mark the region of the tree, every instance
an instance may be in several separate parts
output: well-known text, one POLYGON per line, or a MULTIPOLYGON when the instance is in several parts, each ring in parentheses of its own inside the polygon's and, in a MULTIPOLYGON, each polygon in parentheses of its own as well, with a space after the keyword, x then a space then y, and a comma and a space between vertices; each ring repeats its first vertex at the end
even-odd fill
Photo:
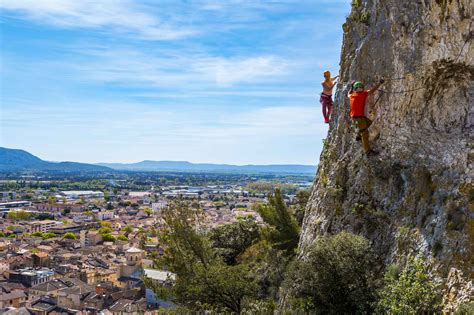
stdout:
POLYGON ((288 301, 293 312, 304 312, 320 314, 358 314, 371 313, 376 296, 375 285, 375 279, 373 275, 374 259, 368 240, 363 237, 346 232, 342 232, 336 235, 328 235, 319 237, 305 252, 304 258, 298 259, 290 264, 283 284, 284 290, 288 292, 288 301))
POLYGON ((106 228, 110 228, 112 224, 110 221, 100 221, 100 223, 101 227, 106 228))
POLYGON ((48 204, 55 204, 57 202, 57 198, 53 196, 49 196, 47 200, 48 204))
POLYGON ((126 233, 127 233, 127 234, 132 232, 133 230, 134 229, 130 226, 126 226, 121 230, 126 233))
POLYGON ((31 233, 31 236, 42 237, 43 235, 43 233, 38 231, 36 232, 31 233))
POLYGON ((105 242, 113 242, 117 239, 111 234, 107 233, 108 234, 102 234, 102 240, 105 242))
POLYGON ((147 207, 146 208, 145 206, 144 211, 147 215, 149 217, 153 212, 153 210, 151 208, 147 207))
POLYGON ((1 232, 0 233, 0 237, 5 237, 5 233, 1 232))
POLYGON ((63 238, 66 239, 70 239, 75 240, 77 239, 77 235, 76 234, 71 232, 68 232, 64 234, 63 238))
POLYGON ((299 226, 287 207, 280 190, 276 189, 274 193, 268 195, 268 204, 257 204, 257 210, 263 220, 267 225, 263 232, 264 235, 275 248, 287 251, 290 254, 294 253, 294 249, 297 247, 299 240, 299 226))
POLYGON ((105 234, 109 234, 113 231, 110 228, 106 227, 101 227, 103 228, 99 228, 98 232, 103 236, 105 234))
POLYGON ((230 265, 234 265, 237 263, 236 258, 242 253, 260 237, 259 228, 257 224, 253 221, 244 219, 233 223, 218 226, 211 230, 209 237, 212 242, 212 245, 223 258, 226 263, 230 265))
POLYGON ((212 264, 207 267, 200 265, 197 266, 195 275, 192 282, 189 282, 186 288, 184 297, 189 307, 194 308, 197 301, 206 308, 220 312, 227 313, 230 311, 240 314, 245 299, 255 295, 257 290, 257 285, 253 276, 248 268, 244 265, 231 266, 221 263, 212 264))
POLYGON ((240 313, 245 299, 255 296, 257 287, 253 275, 247 267, 242 265, 230 266, 225 264, 215 250, 211 247, 211 242, 205 234, 200 231, 199 224, 202 214, 202 210, 193 208, 187 203, 179 201, 173 203, 167 208, 162 211, 163 226, 160 230, 160 242, 165 249, 165 254, 158 262, 161 266, 165 266, 176 275, 175 283, 171 290, 171 294, 175 297, 175 302, 188 307, 194 311, 213 310, 220 312, 231 312, 240 313))
POLYGON ((56 234, 52 232, 47 232, 49 233, 44 233, 42 236, 43 239, 47 239, 51 238, 56 237, 56 234))
POLYGON ((23 210, 18 210, 16 211, 12 211, 8 212, 7 216, 7 220, 8 219, 16 221, 27 220, 31 217, 30 213, 27 212, 23 210))
POLYGON ((119 240, 124 241, 128 241, 129 239, 124 235, 118 235, 116 239, 119 240))
POLYGON ((440 312, 441 293, 439 286, 432 281, 429 274, 429 264, 420 257, 409 257, 401 272, 397 271, 402 268, 395 266, 390 266, 384 276, 385 285, 380 292, 380 299, 378 305, 379 310, 384 313, 401 314, 411 314, 434 313, 440 312))
POLYGON ((309 199, 311 193, 309 189, 303 189, 305 190, 300 190, 297 192, 293 202, 293 209, 294 215, 300 227, 302 226, 302 224, 305 212, 306 205, 309 199))

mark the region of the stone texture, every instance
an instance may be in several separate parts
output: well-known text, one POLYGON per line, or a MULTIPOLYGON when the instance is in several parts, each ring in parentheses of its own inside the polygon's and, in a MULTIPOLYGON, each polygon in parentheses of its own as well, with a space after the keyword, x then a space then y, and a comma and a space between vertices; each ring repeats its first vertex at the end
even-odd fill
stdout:
POLYGON ((473 141, 474 50, 472 46, 473 20, 473 4, 471 0, 416 0, 410 1, 388 0, 361 0, 359 6, 354 7, 344 26, 344 37, 340 63, 341 69, 333 116, 304 220, 300 244, 300 259, 304 259, 305 248, 320 235, 347 230, 364 235, 370 240, 385 264, 395 262, 410 253, 420 253, 432 261, 433 273, 444 285, 444 310, 450 311, 474 295, 472 282, 474 273, 474 224, 473 141), (370 142, 380 154, 371 158, 364 155, 361 143, 355 140, 355 132, 350 125, 348 113, 347 83, 360 79, 369 87, 377 82, 379 77, 390 79, 382 88, 385 92, 377 104, 372 106, 379 93, 369 98, 369 116, 374 122, 370 129, 370 142))

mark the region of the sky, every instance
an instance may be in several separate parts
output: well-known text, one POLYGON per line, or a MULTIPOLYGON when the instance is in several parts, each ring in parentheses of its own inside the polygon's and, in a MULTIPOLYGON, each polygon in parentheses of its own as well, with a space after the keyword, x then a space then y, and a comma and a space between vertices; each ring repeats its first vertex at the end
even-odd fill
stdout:
POLYGON ((88 162, 137 162, 143 160, 174 160, 196 162, 244 164, 317 164, 327 130, 322 117, 319 97, 322 72, 327 69, 337 74, 342 37, 342 25, 350 9, 350 0, 155 0, 0 0, 0 146, 25 150, 45 160, 88 162))

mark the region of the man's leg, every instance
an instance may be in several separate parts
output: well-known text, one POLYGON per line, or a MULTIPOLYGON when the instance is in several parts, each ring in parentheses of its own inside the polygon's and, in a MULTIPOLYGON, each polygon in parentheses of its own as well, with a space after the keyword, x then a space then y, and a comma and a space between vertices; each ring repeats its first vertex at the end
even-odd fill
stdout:
POLYGON ((332 106, 333 104, 332 97, 330 97, 327 100, 327 104, 328 110, 327 117, 329 121, 331 116, 332 110, 332 106))
POLYGON ((329 117, 327 113, 327 98, 323 96, 321 96, 320 100, 321 106, 322 104, 322 109, 325 122, 326 123, 330 122, 329 121, 329 117))
POLYGON ((366 126, 361 135, 362 141, 364 148, 365 152, 368 153, 371 151, 369 140, 369 135, 368 128, 371 126, 372 122, 373 121, 366 117, 364 117, 365 124, 366 126))
POLYGON ((367 128, 369 127, 372 122, 368 118, 364 117, 356 117, 355 120, 357 128, 358 128, 359 134, 361 138, 364 149, 366 153, 370 152, 369 135, 367 128))

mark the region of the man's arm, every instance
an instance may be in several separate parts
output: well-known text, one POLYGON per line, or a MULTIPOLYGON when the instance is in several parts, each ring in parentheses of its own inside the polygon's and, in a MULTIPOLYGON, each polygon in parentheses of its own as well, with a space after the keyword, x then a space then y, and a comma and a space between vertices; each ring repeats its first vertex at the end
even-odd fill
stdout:
POLYGON ((331 81, 335 81, 339 76, 338 75, 332 78, 331 77, 331 81))
POLYGON ((348 91, 347 97, 350 98, 350 96, 352 93, 352 84, 349 84, 347 85, 348 91))
POLYGON ((379 83, 369 90, 367 91, 369 95, 375 93, 373 92, 377 91, 380 86, 385 82, 384 79, 380 79, 379 83))

